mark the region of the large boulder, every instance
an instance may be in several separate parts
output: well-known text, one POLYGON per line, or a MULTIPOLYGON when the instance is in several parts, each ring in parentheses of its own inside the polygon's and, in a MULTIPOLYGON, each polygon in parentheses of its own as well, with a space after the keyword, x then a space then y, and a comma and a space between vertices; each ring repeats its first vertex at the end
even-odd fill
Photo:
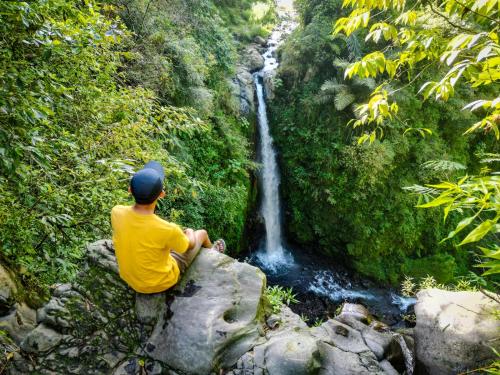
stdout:
POLYGON ((260 52, 258 45, 251 45, 246 48, 243 54, 241 60, 242 64, 252 72, 258 71, 264 67, 264 58, 260 52))
POLYGON ((167 363, 170 367, 189 373, 203 375, 208 374, 214 368, 227 368, 236 363, 237 359, 254 346, 261 336, 260 329, 264 316, 262 297, 266 283, 264 274, 257 268, 245 263, 241 263, 227 256, 211 250, 203 249, 180 284, 176 288, 172 297, 164 307, 164 311, 145 347, 149 356, 156 360, 167 363))
MULTIPOLYGON (((417 293, 418 300, 415 306, 416 321, 415 336, 417 358, 422 366, 432 375, 455 374, 480 367, 483 363, 496 357, 492 349, 500 350, 500 321, 492 314, 500 309, 499 303, 480 292, 453 292, 436 289, 429 289, 417 293)), ((498 296, 493 297, 498 301, 498 296)))
MULTIPOLYGON (((82 271, 73 284, 61 284, 56 287, 49 302, 36 312, 38 327, 34 321, 35 311, 24 311, 25 328, 30 324, 29 330, 18 330, 21 352, 11 360, 9 374, 39 373, 64 374, 177 374, 208 374, 212 371, 233 366, 240 357, 262 339, 264 318, 263 292, 265 288, 265 276, 259 269, 209 249, 203 249, 177 287, 167 292, 149 295, 137 294, 120 279, 112 242, 105 239, 89 245, 82 271)), ((17 310, 22 311, 26 310, 21 304, 17 310)), ((14 319, 9 314, 9 322, 14 319)))

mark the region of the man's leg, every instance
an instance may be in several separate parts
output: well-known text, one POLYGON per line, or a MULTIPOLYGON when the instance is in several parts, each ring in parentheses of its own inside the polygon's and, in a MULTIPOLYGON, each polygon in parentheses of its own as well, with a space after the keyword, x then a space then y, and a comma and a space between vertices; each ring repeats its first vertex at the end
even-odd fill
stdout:
POLYGON ((186 234, 191 238, 190 246, 186 252, 182 253, 178 253, 174 251, 171 251, 171 255, 177 262, 181 273, 184 273, 189 266, 192 262, 202 247, 206 248, 210 248, 213 246, 209 238, 208 234, 206 230, 200 230, 194 231, 191 229, 187 229, 186 234), (188 234, 191 230, 192 235, 188 234))

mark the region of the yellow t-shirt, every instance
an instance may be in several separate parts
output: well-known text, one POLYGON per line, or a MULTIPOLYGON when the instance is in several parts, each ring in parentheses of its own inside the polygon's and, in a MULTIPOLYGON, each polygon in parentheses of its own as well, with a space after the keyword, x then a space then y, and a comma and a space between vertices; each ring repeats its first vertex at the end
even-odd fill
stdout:
POLYGON ((178 225, 166 221, 153 214, 146 215, 135 212, 131 206, 118 205, 113 208, 111 214, 111 220, 113 231, 113 240, 119 269, 120 277, 130 285, 136 291, 142 293, 155 293, 163 291, 171 287, 177 283, 180 272, 176 262, 170 253, 171 249, 181 254, 189 248, 189 240, 178 225))

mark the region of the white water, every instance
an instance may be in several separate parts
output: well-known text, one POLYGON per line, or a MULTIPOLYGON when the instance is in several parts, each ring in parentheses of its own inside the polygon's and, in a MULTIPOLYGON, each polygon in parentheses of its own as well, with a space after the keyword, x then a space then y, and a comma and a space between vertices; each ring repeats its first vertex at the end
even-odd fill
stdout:
POLYGON ((276 158, 276 154, 269 128, 263 80, 270 77, 278 67, 278 63, 275 57, 276 50, 283 40, 296 26, 294 19, 293 2, 289 0, 277 0, 278 15, 282 21, 278 27, 272 32, 268 42, 268 47, 263 55, 264 59, 264 68, 258 72, 254 76, 258 101, 258 121, 260 137, 260 144, 259 153, 262 164, 261 174, 262 190, 263 197, 260 209, 265 225, 266 235, 264 248, 257 255, 259 260, 266 269, 274 271, 293 264, 293 259, 290 253, 284 248, 282 236, 281 217, 281 211, 279 193, 280 176, 276 158))

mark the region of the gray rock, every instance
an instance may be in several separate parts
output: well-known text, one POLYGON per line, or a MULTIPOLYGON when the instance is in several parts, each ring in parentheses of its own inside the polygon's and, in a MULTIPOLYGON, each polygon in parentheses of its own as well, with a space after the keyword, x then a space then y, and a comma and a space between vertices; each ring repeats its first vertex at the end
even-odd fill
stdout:
POLYGON ((264 361, 266 370, 269 374, 278 375, 287 375, 291 374, 298 375, 307 375, 319 370, 321 366, 318 345, 318 340, 313 337, 306 331, 285 331, 278 335, 272 337, 268 343, 264 344, 265 348, 264 350, 265 356, 264 361))
POLYGON ((237 68, 237 72, 235 80, 235 84, 237 85, 237 93, 236 91, 237 100, 239 103, 239 110, 241 114, 245 115, 249 115, 255 111, 255 87, 254 80, 252 75, 247 68, 241 66, 237 68))
MULTIPOLYGON (((87 259, 94 264, 115 274, 118 274, 118 266, 116 261, 116 257, 114 251, 113 244, 111 240, 101 240, 95 242, 88 245, 87 250, 87 259)), ((109 278, 108 276, 108 280, 113 284, 115 283, 115 279, 113 277, 109 278)))
POLYGON ((379 365, 387 375, 399 375, 399 372, 394 368, 390 362, 386 360, 381 360, 383 361, 379 362, 379 365))
POLYGON ((261 54, 257 46, 256 45, 252 45, 247 48, 243 54, 241 61, 244 66, 248 68, 250 72, 254 72, 259 70, 264 67, 264 58, 261 54))
POLYGON ((312 331, 313 335, 325 342, 330 344, 340 349, 340 350, 357 354, 363 352, 370 351, 363 338, 360 332, 342 323, 332 319, 331 319, 317 327, 313 328, 312 331))
POLYGON ((254 42, 262 47, 265 47, 267 45, 267 41, 262 37, 261 36, 257 36, 254 38, 254 42))
POLYGON ((361 332, 363 338, 370 350, 374 352, 378 360, 382 360, 384 357, 391 343, 394 339, 393 333, 389 332, 381 332, 375 329, 371 326, 364 328, 361 332))
POLYGON ((281 323, 281 320, 279 316, 275 314, 272 314, 266 321, 266 323, 269 328, 274 329, 278 327, 281 323))
POLYGON ((35 353, 46 352, 52 349, 60 343, 62 336, 61 334, 48 327, 44 324, 40 324, 40 325, 30 332, 25 339, 21 342, 21 348, 26 352, 31 353, 35 353))
POLYGON ((50 326, 67 328, 71 325, 70 323, 71 317, 68 310, 65 307, 65 303, 60 298, 53 296, 49 301, 49 302, 37 311, 37 321, 41 323, 45 323, 50 326))
POLYGON ((113 368, 127 356, 123 353, 116 351, 112 351, 102 355, 103 359, 109 367, 109 368, 113 368))
POLYGON ((321 369, 319 372, 320 375, 335 375, 339 374, 360 375, 381 375, 385 374, 384 370, 380 367, 374 354, 370 351, 362 352, 358 354, 343 350, 333 345, 323 342, 319 342, 319 348, 321 359, 321 369))
POLYGON ((174 297, 164 309, 163 313, 146 345, 146 350, 151 358, 166 363, 172 368, 188 373, 206 375, 213 369, 219 367, 231 367, 246 352, 256 344, 260 336, 259 329, 263 319, 263 308, 261 296, 265 287, 265 276, 259 269, 245 263, 241 263, 227 256, 211 250, 203 249, 193 263, 181 283, 175 290, 174 297))
POLYGON ((0 318, 0 329, 6 331, 18 346, 36 326, 36 312, 24 303, 16 303, 13 310, 6 316, 0 318))
POLYGON ((79 356, 79 351, 78 347, 69 347, 71 348, 67 348, 59 350, 59 354, 62 356, 65 356, 71 359, 76 358, 79 356))
POLYGON ((14 297, 17 292, 17 288, 13 276, 9 270, 0 263, 0 306, 3 305, 7 307, 10 305, 14 297))
POLYGON ((140 368, 138 359, 134 357, 134 358, 127 359, 120 364, 115 370, 112 374, 113 375, 139 375, 140 373, 140 368))
POLYGON ((299 315, 295 314, 287 305, 282 305, 280 312, 276 315, 281 323, 279 324, 278 329, 268 333, 270 337, 275 333, 282 332, 280 331, 286 330, 307 329, 307 324, 301 319, 299 315))
POLYGON ((277 71, 275 70, 271 70, 264 75, 263 82, 267 101, 268 100, 273 100, 275 97, 275 80, 277 75, 277 71))
POLYGON ((494 354, 490 347, 500 350, 499 334, 500 330, 500 321, 494 318, 492 312, 500 310, 500 304, 478 292, 452 292, 436 289, 428 289, 418 293, 415 311, 417 322, 414 330, 417 358, 425 367, 430 375, 451 374, 479 367, 483 362, 494 358, 494 354))
POLYGON ((162 305, 165 304, 166 298, 166 293, 144 294, 140 293, 136 293, 135 307, 135 311, 137 318, 140 323, 147 324, 151 324, 155 323, 162 309, 162 305))
POLYGON ((353 319, 367 324, 370 320, 370 315, 367 309, 363 306, 359 304, 344 303, 341 310, 340 314, 335 319, 342 320, 346 320, 353 319))

